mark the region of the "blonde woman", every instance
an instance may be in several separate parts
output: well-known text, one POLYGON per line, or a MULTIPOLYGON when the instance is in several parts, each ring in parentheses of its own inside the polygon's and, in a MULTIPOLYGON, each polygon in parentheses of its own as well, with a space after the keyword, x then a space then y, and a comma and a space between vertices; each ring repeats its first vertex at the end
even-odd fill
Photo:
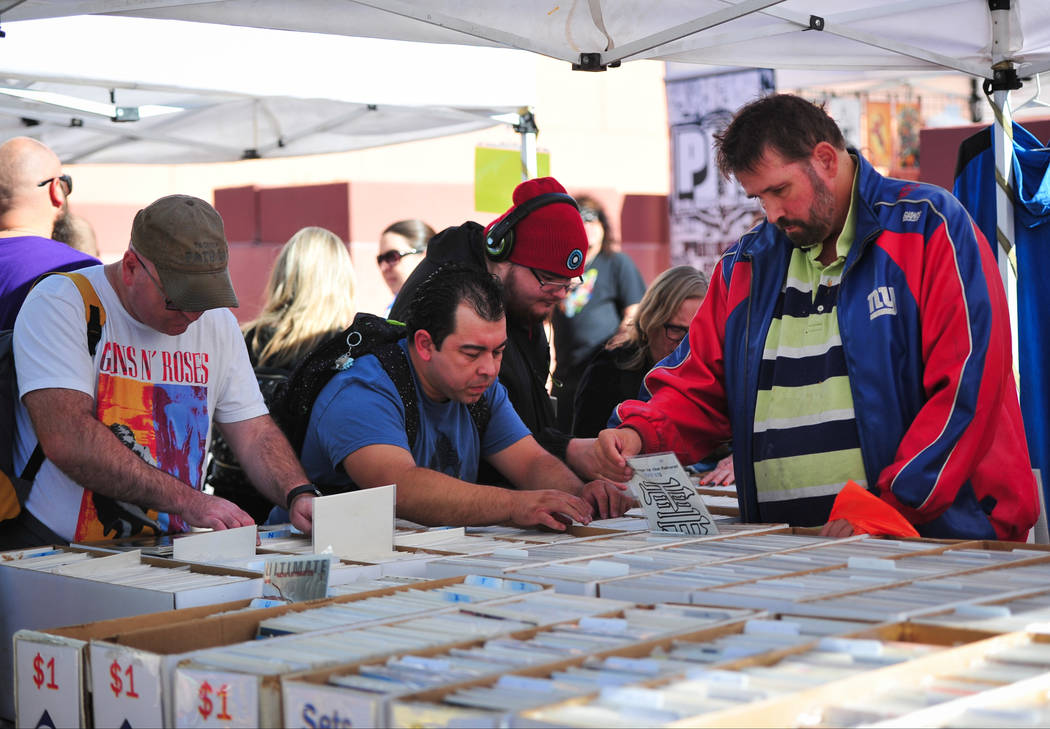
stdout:
MULTIPOLYGON (((355 299, 356 280, 351 259, 346 246, 339 236, 324 228, 306 227, 297 232, 282 248, 274 264, 265 290, 266 302, 258 317, 242 327, 250 358, 265 399, 272 404, 297 362, 325 339, 350 325, 356 312, 355 299)), ((220 436, 213 439, 207 483, 213 487, 215 494, 231 500, 246 511, 259 523, 265 521, 273 505, 258 493, 247 479, 232 453, 220 436)))
POLYGON ((337 235, 326 229, 318 227, 307 227, 300 230, 284 245, 275 262, 266 287, 266 302, 258 317, 242 327, 253 366, 289 370, 324 338, 349 326, 356 312, 355 299, 356 281, 352 262, 346 246, 337 235))

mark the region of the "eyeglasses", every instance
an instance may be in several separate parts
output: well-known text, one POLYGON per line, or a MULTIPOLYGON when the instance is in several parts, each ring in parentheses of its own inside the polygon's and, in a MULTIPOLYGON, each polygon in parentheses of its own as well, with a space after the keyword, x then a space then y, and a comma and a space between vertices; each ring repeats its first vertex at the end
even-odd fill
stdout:
POLYGON ((377 265, 381 266, 384 264, 396 265, 403 257, 421 253, 424 251, 411 250, 403 252, 395 250, 391 250, 376 256, 377 265))
POLYGON ((668 323, 663 325, 666 336, 669 341, 679 342, 687 335, 689 330, 687 327, 668 323))
POLYGON ((541 277, 535 268, 528 267, 528 269, 534 276, 539 283, 541 290, 546 291, 555 291, 572 292, 582 284, 582 277, 577 277, 573 279, 552 280, 541 277))
POLYGON ((580 214, 583 222, 592 222, 600 220, 600 217, 598 211, 592 209, 586 208, 580 209, 580 214))
POLYGON ((43 187, 48 184, 57 179, 63 184, 66 196, 72 195, 73 183, 71 176, 67 174, 61 175, 49 178, 37 184, 38 187, 43 187))
POLYGON ((165 303, 165 309, 172 311, 182 311, 165 293, 160 283, 149 270, 144 261, 133 248, 131 251, 138 261, 163 298, 165 303))

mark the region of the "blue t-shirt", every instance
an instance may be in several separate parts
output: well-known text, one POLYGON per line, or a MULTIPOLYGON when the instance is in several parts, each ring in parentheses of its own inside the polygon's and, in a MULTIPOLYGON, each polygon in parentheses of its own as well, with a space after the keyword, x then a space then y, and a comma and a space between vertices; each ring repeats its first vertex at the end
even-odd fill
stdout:
MULTIPOLYGON (((530 434, 510 403, 505 388, 497 380, 483 393, 491 408, 491 417, 481 441, 467 406, 456 401, 436 402, 427 397, 420 388, 410 358, 409 364, 416 390, 416 400, 420 416, 419 430, 414 446, 409 449, 405 426, 404 405, 392 381, 375 355, 357 358, 350 368, 335 375, 321 391, 313 406, 302 452, 302 464, 312 482, 326 486, 353 487, 352 482, 340 466, 345 457, 365 446, 380 444, 395 445, 411 452, 417 465, 469 482, 476 482, 479 459, 499 452, 530 434)), ((406 339, 398 344, 407 351, 406 339)))

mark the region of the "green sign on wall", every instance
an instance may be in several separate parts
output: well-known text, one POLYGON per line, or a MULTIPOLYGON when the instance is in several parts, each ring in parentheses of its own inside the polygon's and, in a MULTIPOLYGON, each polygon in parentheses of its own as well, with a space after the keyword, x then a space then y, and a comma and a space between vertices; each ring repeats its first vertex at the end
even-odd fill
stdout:
MULTIPOLYGON (((481 212, 502 213, 510 207, 513 189, 522 182, 521 150, 484 147, 478 146, 475 151, 475 210, 481 212)), ((539 177, 550 176, 550 155, 546 152, 539 152, 537 156, 537 173, 539 177)))

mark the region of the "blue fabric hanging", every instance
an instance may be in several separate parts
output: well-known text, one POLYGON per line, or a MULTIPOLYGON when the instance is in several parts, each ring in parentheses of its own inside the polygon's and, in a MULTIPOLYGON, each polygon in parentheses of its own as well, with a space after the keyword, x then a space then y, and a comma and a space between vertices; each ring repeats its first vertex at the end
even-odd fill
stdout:
MULTIPOLYGON (((1047 503, 1050 503, 1050 358, 1050 325, 1046 318, 1050 311, 1050 166, 1050 150, 1019 124, 1013 123, 1014 233, 1018 274, 1017 291, 1019 353, 1018 365, 1021 379, 1020 401, 1032 464, 1041 471, 1047 503)), ((995 237, 996 224, 995 141, 992 128, 987 128, 967 139, 961 146, 955 178, 954 192, 974 218, 997 256, 1002 254, 995 237)))

